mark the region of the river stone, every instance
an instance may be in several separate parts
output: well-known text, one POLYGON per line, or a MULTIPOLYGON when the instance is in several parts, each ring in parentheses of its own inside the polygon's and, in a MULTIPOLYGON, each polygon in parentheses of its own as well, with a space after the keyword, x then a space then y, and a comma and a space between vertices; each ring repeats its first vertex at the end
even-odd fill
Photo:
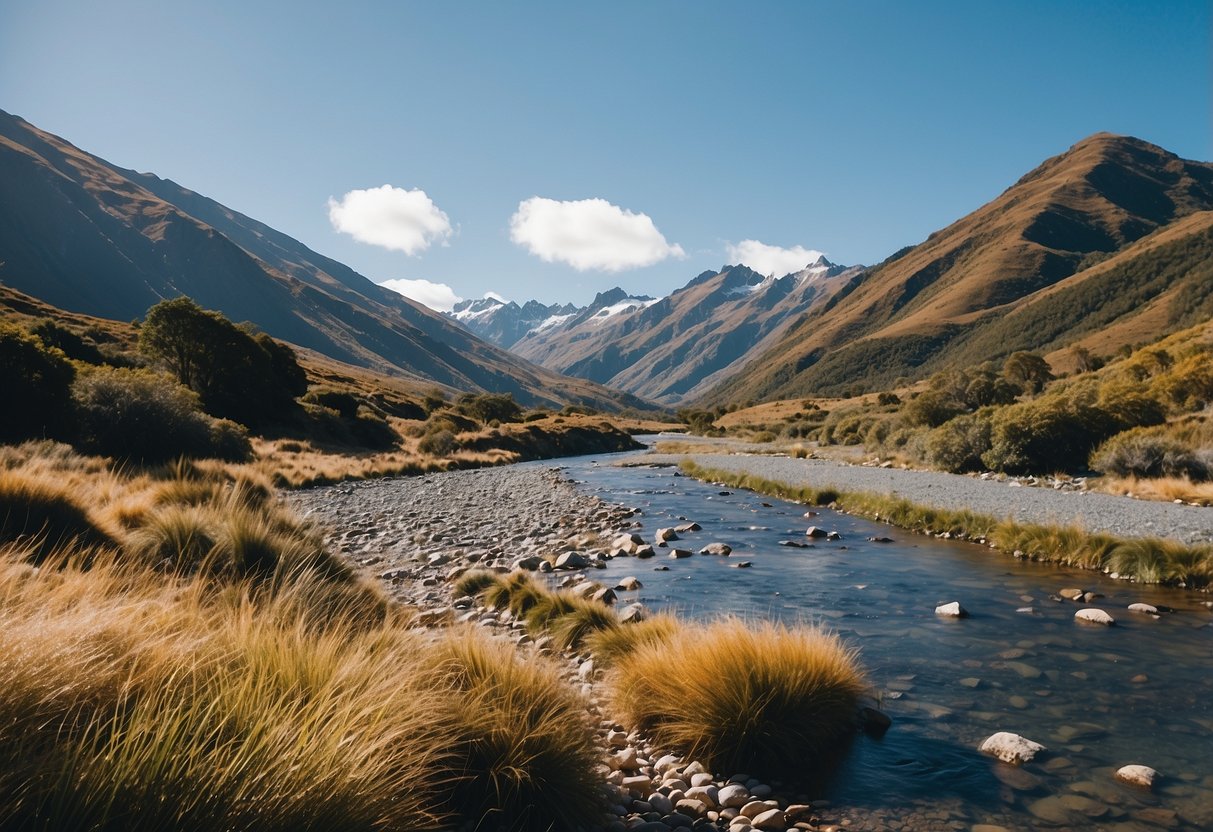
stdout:
POLYGON ((680 540, 679 536, 673 528, 659 528, 655 535, 655 539, 660 542, 666 542, 680 540))
POLYGON ((712 555, 727 556, 732 552, 732 547, 727 544, 720 542, 714 542, 705 546, 698 551, 702 555, 712 555))
POLYGON ((682 533, 687 533, 699 531, 702 527, 696 522, 689 522, 676 526, 675 531, 682 533))
POLYGON ((705 801, 685 797, 677 801, 675 807, 678 812, 693 818, 703 816, 709 811, 705 801))
POLYGON ((643 588, 643 584, 634 576, 628 576, 621 579, 615 587, 617 591, 635 591, 643 588))
POLYGON ((717 796, 717 801, 720 806, 724 808, 740 808, 746 804, 749 800, 749 792, 742 784, 732 784, 719 789, 717 796))
POLYGON ((963 618, 968 616, 968 612, 956 601, 951 602, 938 605, 935 609, 935 614, 938 615, 948 617, 963 618))
POLYGON ((619 623, 637 623, 644 620, 646 616, 646 611, 643 605, 639 603, 634 603, 625 607, 619 612, 619 623))
POLYGON ((634 792, 640 794, 648 793, 652 787, 652 783, 651 778, 646 775, 636 775, 623 778, 620 785, 625 791, 634 792))
POLYGON ((785 813, 781 809, 769 809, 753 818, 753 827, 764 830, 784 830, 787 824, 785 813))
POLYGON ((514 570, 534 571, 539 569, 541 564, 545 562, 543 558, 537 555, 526 556, 515 561, 513 565, 514 570))
POLYGON ((739 568, 737 569, 745 568, 749 568, 752 566, 752 562, 748 561, 738 561, 738 562, 731 564, 732 568, 739 568))
POLYGON ((1134 786, 1146 789, 1151 789, 1158 774, 1153 768, 1144 765, 1131 764, 1122 767, 1116 771, 1115 778, 1119 781, 1134 786))
POLYGON ((670 558, 681 559, 690 557, 694 554, 691 550, 675 548, 670 550, 669 555, 670 558))
POLYGON ((710 785, 711 779, 711 775, 705 775, 709 778, 708 783, 703 785, 693 786, 685 792, 686 798, 694 800, 700 800, 706 805, 709 810, 717 808, 719 804, 717 801, 718 790, 714 785, 710 785))
POLYGON ((651 545, 646 544, 637 547, 634 554, 638 559, 645 559, 654 557, 656 553, 654 549, 651 545))
POLYGON ((1097 608, 1085 608, 1076 612, 1074 618, 1079 621, 1106 626, 1110 626, 1115 624, 1115 620, 1106 612, 1097 608))
POLYGON ((1159 610, 1154 606, 1146 603, 1133 603, 1128 606, 1128 610, 1133 612, 1146 614, 1157 615, 1159 610))
POLYGON ((826 538, 829 532, 817 526, 810 526, 806 531, 806 536, 813 538, 826 538))
POLYGON ((1020 764, 1031 761, 1040 752, 1046 750, 1044 746, 1019 735, 1008 732, 997 732, 986 739, 979 748, 981 752, 993 755, 1001 761, 1012 764, 1020 764))
POLYGON ((615 591, 609 587, 603 587, 592 594, 591 599, 608 605, 613 604, 617 598, 615 591))
POLYGON ((1085 590, 1078 588, 1064 588, 1058 591, 1058 595, 1063 598, 1068 600, 1077 601, 1083 597, 1085 593, 1085 590))
POLYGON ((673 811, 673 805, 668 796, 660 792, 653 792, 645 801, 649 803, 653 810, 663 815, 667 815, 673 811))
POLYGON ((589 559, 580 553, 570 551, 562 554, 556 559, 555 566, 556 569, 578 569, 588 567, 590 563, 589 559))
POLYGON ((624 533, 615 538, 611 545, 615 549, 620 549, 630 553, 634 553, 637 547, 646 543, 640 535, 633 533, 624 533))

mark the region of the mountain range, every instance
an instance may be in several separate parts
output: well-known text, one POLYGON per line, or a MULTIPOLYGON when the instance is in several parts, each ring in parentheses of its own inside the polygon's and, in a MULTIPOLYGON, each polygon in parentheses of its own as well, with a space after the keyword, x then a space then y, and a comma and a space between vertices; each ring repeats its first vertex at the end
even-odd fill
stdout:
POLYGON ((941 370, 1001 360, 1018 349, 1042 352, 1059 371, 1073 367, 1076 346, 1104 356, 1213 317, 1213 163, 1186 160, 1140 139, 1103 133, 1090 136, 1032 170, 990 202, 872 267, 835 265, 823 257, 788 276, 763 275, 740 263, 704 272, 664 298, 632 296, 620 289, 604 290, 586 307, 487 298, 462 302, 445 316, 399 295, 278 231, 173 182, 113 165, 0 110, 0 284, 69 311, 121 320, 141 317, 156 301, 182 294, 315 354, 415 383, 472 391, 512 392, 523 404, 583 404, 606 409, 719 404, 884 390, 941 370))
POLYGON ((291 237, 167 179, 120 168, 0 110, 0 283, 68 311, 121 320, 139 318, 157 301, 184 294, 236 321, 249 321, 271 335, 333 359, 386 374, 467 391, 509 392, 525 405, 582 403, 610 410, 651 407, 637 398, 534 365, 474 336, 440 314, 375 283, 342 264, 313 251, 291 237))

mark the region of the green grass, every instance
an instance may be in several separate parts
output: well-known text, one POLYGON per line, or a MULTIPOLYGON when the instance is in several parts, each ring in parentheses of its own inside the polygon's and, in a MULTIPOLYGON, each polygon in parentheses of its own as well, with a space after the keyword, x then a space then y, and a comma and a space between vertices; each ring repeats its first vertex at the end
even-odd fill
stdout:
POLYGON ((1035 560, 1109 572, 1141 582, 1201 587, 1213 582, 1213 545, 1189 545, 1159 538, 1122 539, 1072 526, 1025 524, 964 510, 938 509, 890 495, 867 492, 841 492, 832 488, 818 489, 702 466, 685 459, 679 467, 690 476, 812 505, 833 504, 837 509, 920 533, 932 535, 946 534, 958 539, 989 543, 1006 552, 1019 552, 1035 560))
POLYGON ((806 768, 806 764, 831 754, 854 732, 858 700, 866 687, 854 655, 837 638, 818 629, 729 618, 698 628, 685 630, 636 648, 618 659, 611 678, 614 705, 629 723, 649 732, 660 746, 672 748, 717 770, 782 774, 806 768))

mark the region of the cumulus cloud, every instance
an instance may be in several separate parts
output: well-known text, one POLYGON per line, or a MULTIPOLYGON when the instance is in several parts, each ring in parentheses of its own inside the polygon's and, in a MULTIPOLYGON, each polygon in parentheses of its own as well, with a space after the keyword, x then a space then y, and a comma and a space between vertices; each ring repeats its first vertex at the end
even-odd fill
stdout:
POLYGON ((421 189, 406 190, 385 184, 377 188, 351 190, 338 200, 330 197, 328 201, 329 220, 335 230, 352 236, 358 241, 402 252, 411 256, 419 254, 435 243, 445 244, 453 231, 449 218, 421 189))
POLYGON ((762 274, 779 277, 802 270, 824 254, 819 251, 805 248, 798 245, 790 248, 768 245, 754 239, 747 239, 735 244, 729 244, 727 248, 730 262, 741 263, 762 274))
POLYGON ((668 243, 647 214, 631 212, 598 198, 572 201, 560 201, 539 197, 532 197, 520 203, 510 222, 510 239, 546 262, 563 262, 580 271, 595 270, 614 272, 651 265, 670 257, 686 257, 680 245, 668 243))
POLYGON ((437 283, 422 279, 396 279, 384 281, 381 285, 432 309, 443 312, 450 311, 454 305, 462 300, 447 284, 437 283))

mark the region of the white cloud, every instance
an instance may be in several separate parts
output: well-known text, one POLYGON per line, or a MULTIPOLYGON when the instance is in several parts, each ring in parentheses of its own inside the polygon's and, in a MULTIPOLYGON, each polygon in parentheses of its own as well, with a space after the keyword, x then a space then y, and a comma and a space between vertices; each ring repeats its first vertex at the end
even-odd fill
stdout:
POLYGON ((484 298, 489 299, 493 299, 498 301, 504 304, 509 302, 506 298, 499 294, 493 291, 486 291, 484 294, 484 298))
POLYGON ((680 245, 668 243, 647 215, 626 210, 599 198, 570 201, 560 201, 539 197, 532 197, 520 203, 510 222, 511 240, 547 262, 563 262, 580 271, 593 269, 614 272, 650 265, 670 257, 686 257, 680 245))
POLYGON ((437 283, 422 279, 395 279, 382 282, 381 285, 437 311, 450 311, 454 305, 462 300, 447 284, 437 283))
POLYGON ((358 241, 402 252, 411 256, 419 254, 436 242, 444 245, 453 231, 448 216, 438 208, 424 191, 419 189, 407 190, 386 184, 376 188, 349 191, 339 201, 330 197, 328 201, 329 219, 334 229, 352 236, 358 241))
POLYGON ((747 239, 735 244, 730 243, 727 248, 729 262, 741 263, 762 274, 780 277, 803 269, 817 260, 823 253, 819 251, 805 248, 799 245, 790 248, 768 245, 754 239, 747 239))

